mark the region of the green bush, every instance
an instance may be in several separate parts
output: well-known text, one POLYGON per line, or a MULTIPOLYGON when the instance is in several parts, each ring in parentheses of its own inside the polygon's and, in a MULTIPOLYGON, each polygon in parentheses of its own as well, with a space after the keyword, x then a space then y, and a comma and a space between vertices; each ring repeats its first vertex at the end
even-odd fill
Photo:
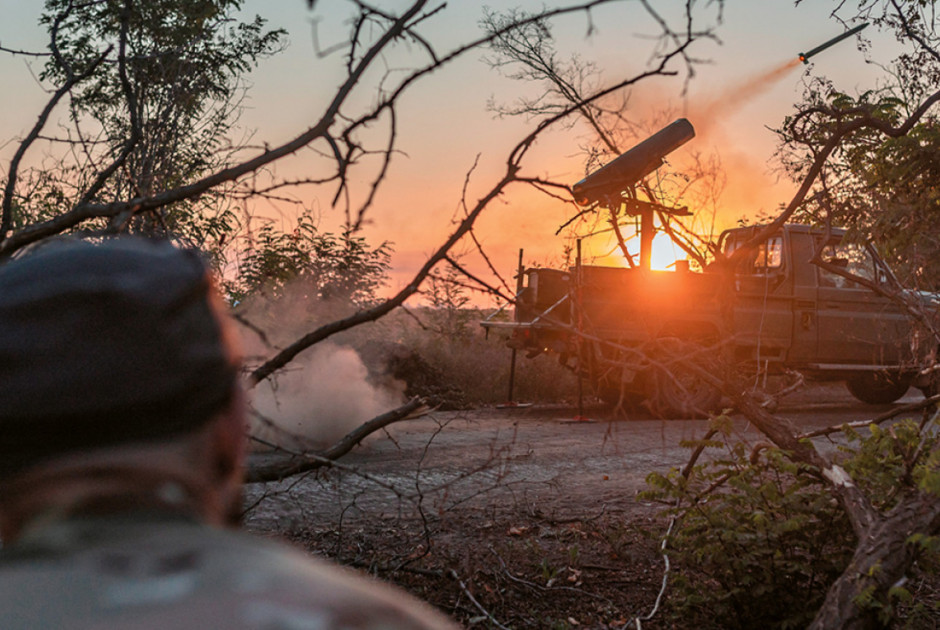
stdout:
MULTIPOLYGON (((712 420, 720 439, 687 443, 690 448, 703 447, 709 456, 695 465, 686 478, 675 468, 666 475, 654 473, 647 478, 651 488, 644 496, 673 504, 667 513, 677 521, 667 541, 677 565, 668 604, 671 615, 684 626, 706 628, 802 628, 812 620, 832 582, 845 570, 857 541, 846 515, 816 470, 791 460, 784 451, 772 448, 753 448, 732 438, 730 419, 722 417, 712 420)), ((878 509, 891 509, 903 487, 929 489, 936 475, 930 447, 936 438, 922 432, 916 422, 904 420, 886 429, 873 426, 867 436, 847 429, 848 446, 841 447, 845 457, 842 465, 859 485, 868 491, 878 509)), ((908 621, 924 611, 903 587, 891 593, 889 602, 867 602, 878 610, 886 623, 903 609, 908 621)), ((933 537, 916 536, 909 542, 925 555, 920 566, 934 565, 938 545, 933 537)))

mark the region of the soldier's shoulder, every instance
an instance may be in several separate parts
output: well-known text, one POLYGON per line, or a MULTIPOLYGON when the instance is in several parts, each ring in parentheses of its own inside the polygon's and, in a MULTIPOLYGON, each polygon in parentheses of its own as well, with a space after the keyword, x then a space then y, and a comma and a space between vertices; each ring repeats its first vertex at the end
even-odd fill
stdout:
MULTIPOLYGON (((338 627, 359 628, 457 628, 455 624, 428 604, 401 590, 370 576, 316 557, 280 542, 245 533, 222 532, 217 534, 218 551, 223 551, 253 583, 254 595, 263 601, 269 595, 282 603, 288 599, 306 606, 313 602, 319 602, 312 607, 322 613, 325 609, 338 627)), ((267 608, 268 613, 279 615, 279 610, 267 608)))
POLYGON ((4 628, 64 627, 66 619, 73 628, 92 627, 104 617, 122 622, 114 627, 199 629, 224 628, 235 630, 251 628, 328 628, 410 630, 456 627, 447 617, 420 600, 375 579, 315 557, 283 543, 246 533, 214 529, 192 523, 134 523, 112 528, 109 522, 97 522, 87 538, 75 537, 79 529, 70 528, 71 541, 60 544, 60 537, 50 535, 42 544, 4 550, 0 557, 0 616, 6 620, 16 619, 23 623, 4 624, 4 628), (214 620, 208 625, 197 620, 214 620))

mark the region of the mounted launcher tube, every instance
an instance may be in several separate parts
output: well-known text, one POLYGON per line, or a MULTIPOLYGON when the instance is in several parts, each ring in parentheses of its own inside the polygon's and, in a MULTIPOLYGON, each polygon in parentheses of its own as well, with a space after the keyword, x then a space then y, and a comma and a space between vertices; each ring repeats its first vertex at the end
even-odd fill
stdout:
POLYGON ((581 206, 588 206, 594 203, 609 207, 613 206, 617 207, 623 200, 621 193, 663 165, 665 156, 677 149, 695 136, 694 128, 687 119, 683 118, 675 121, 605 165, 572 186, 571 192, 576 203, 581 206))
POLYGON ((839 42, 859 32, 868 26, 870 24, 866 22, 847 31, 829 40, 821 45, 816 47, 805 53, 799 53, 799 60, 808 65, 808 59, 839 42))

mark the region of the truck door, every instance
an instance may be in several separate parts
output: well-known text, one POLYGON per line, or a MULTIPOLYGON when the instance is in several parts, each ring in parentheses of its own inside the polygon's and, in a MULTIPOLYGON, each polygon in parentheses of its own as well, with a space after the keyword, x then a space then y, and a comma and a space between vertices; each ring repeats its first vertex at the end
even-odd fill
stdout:
MULTIPOLYGON (((871 289, 817 266, 818 362, 831 364, 897 365, 909 361, 912 355, 910 345, 911 324, 903 308, 889 298, 880 295, 871 289)), ((880 284, 885 284, 890 280, 885 269, 869 247, 848 243, 830 242, 823 248, 822 257, 824 261, 842 268, 852 274, 880 284)))
MULTIPOLYGON (((736 358, 743 361, 782 362, 790 345, 793 322, 792 305, 792 275, 785 252, 785 234, 778 233, 759 246, 754 256, 737 269, 735 280, 734 329, 736 358)), ((742 234, 738 243, 734 238, 729 242, 726 251, 730 253, 746 240, 746 234, 742 234)))

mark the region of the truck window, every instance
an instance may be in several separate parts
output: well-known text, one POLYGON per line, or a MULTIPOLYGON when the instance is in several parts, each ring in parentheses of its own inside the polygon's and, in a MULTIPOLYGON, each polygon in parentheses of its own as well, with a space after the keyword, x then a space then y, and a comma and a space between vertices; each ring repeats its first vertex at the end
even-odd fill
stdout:
MULTIPOLYGON (((871 253, 866 247, 852 243, 829 243, 823 250, 821 258, 827 263, 838 267, 853 275, 861 277, 871 281, 880 283, 885 281, 884 271, 877 267, 871 253)), ((860 288, 861 285, 833 272, 821 267, 817 267, 819 286, 843 288, 860 288)))
POLYGON ((770 271, 782 268, 783 258, 783 244, 781 235, 770 238, 766 243, 761 244, 758 249, 754 264, 755 271, 760 272, 764 270, 770 271))
MULTIPOLYGON (((783 267, 783 239, 782 235, 770 237, 766 242, 759 245, 751 259, 742 263, 741 272, 751 274, 768 274, 783 267)), ((727 245, 725 253, 729 255, 741 246, 745 241, 730 240, 727 245)))

